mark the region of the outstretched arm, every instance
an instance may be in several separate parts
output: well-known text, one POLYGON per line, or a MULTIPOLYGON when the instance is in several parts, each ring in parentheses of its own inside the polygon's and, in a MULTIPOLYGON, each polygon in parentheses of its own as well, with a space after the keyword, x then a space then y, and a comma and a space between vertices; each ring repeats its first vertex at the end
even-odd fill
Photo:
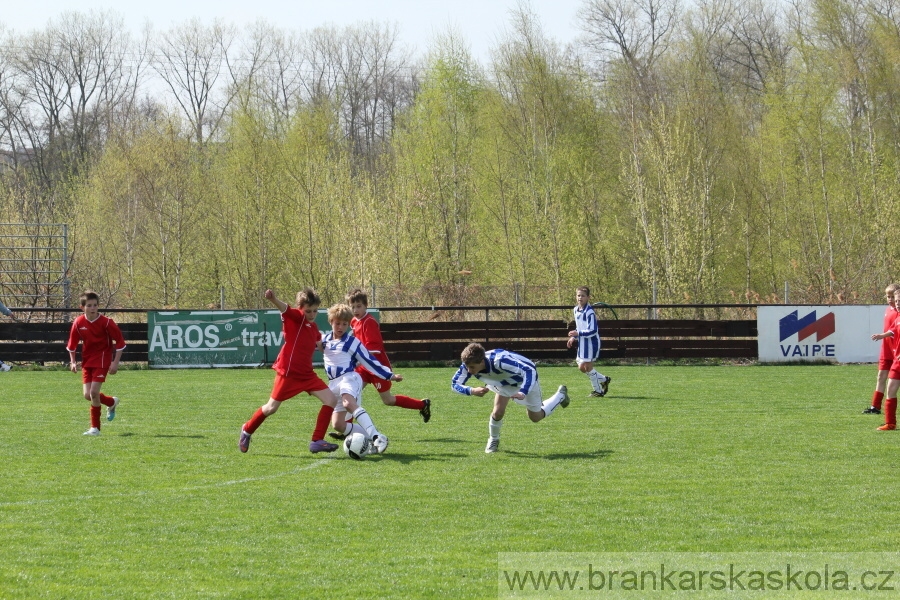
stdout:
POLYGON ((283 313, 288 309, 288 305, 277 298, 274 293, 271 289, 267 289, 264 295, 267 300, 276 307, 283 313))

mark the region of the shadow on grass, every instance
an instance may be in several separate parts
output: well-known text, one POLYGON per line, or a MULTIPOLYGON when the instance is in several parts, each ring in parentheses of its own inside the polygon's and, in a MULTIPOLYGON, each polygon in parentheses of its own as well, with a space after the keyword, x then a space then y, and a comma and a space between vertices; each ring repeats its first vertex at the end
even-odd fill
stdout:
MULTIPOLYGON (((393 453, 389 451, 383 455, 378 455, 377 461, 394 461, 403 464, 407 464, 419 461, 438 461, 445 462, 451 460, 457 460, 466 456, 465 454, 456 453, 426 454, 407 454, 393 453)), ((369 457, 364 460, 371 460, 377 457, 369 457)))
POLYGON ((531 459, 534 458, 549 460, 562 460, 585 459, 605 459, 614 453, 612 450, 599 450, 592 452, 561 453, 551 454, 543 454, 527 452, 520 452, 501 449, 501 453, 512 456, 531 459))

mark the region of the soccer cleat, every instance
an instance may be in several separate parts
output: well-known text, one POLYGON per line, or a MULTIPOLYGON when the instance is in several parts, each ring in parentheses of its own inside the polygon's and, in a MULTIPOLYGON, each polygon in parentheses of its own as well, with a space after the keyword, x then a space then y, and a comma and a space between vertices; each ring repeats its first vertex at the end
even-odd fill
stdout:
POLYGON ((567 388, 565 385, 561 385, 558 389, 557 393, 563 395, 563 399, 561 400, 560 405, 562 408, 566 408, 570 403, 570 399, 567 393, 567 388))
POLYGON ((592 391, 589 395, 589 397, 602 397, 605 395, 601 392, 595 391, 592 391))
POLYGON ((877 430, 882 431, 895 430, 896 428, 896 424, 886 424, 877 428, 877 430))
POLYGON ((338 445, 330 443, 324 440, 318 440, 316 441, 311 441, 309 445, 309 449, 311 453, 330 452, 334 452, 338 447, 338 445))
POLYGON ((607 376, 604 382, 601 383, 601 392, 602 390, 601 396, 605 396, 607 394, 610 382, 611 382, 611 377, 607 376))
POLYGON ((341 441, 345 439, 346 438, 346 434, 335 432, 331 432, 327 435, 333 439, 341 441))
POLYGON ((500 442, 499 438, 489 438, 485 449, 485 453, 496 453, 499 448, 499 442, 500 442))
POLYGON ((419 411, 423 419, 424 423, 428 423, 431 417, 431 401, 427 397, 423 399, 424 406, 419 411))
POLYGON ((242 427, 239 440, 239 448, 241 452, 245 453, 249 450, 249 446, 251 441, 251 434, 245 432, 242 427))
POLYGON ((376 454, 383 454, 386 450, 388 446, 389 442, 387 437, 382 434, 379 434, 374 437, 372 444, 372 449, 371 453, 376 454))
POLYGON ((870 406, 861 413, 864 414, 876 414, 880 415, 881 414, 881 410, 877 408, 873 407, 870 406))
POLYGON ((101 433, 100 429, 95 427, 91 427, 90 429, 86 431, 83 435, 88 436, 97 436, 101 435, 101 433))
POLYGON ((113 397, 113 406, 107 406, 107 421, 111 421, 115 419, 116 414, 116 410, 119 403, 118 397, 113 397))
POLYGON ((12 367, 7 363, 0 361, 0 372, 6 372, 10 371, 12 367))

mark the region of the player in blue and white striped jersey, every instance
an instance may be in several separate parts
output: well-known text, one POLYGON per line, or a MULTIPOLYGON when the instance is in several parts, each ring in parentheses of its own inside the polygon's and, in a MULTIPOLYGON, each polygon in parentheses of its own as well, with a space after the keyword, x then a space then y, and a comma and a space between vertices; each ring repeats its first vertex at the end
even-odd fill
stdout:
POLYGON ((451 383, 452 390, 463 395, 483 396, 489 391, 493 391, 495 395, 493 411, 489 420, 489 437, 485 452, 492 453, 498 451, 501 425, 510 398, 525 407, 532 422, 538 422, 551 414, 558 406, 567 407, 569 403, 566 386, 560 386, 555 394, 543 402, 537 370, 533 362, 521 355, 501 349, 486 351, 479 343, 471 343, 464 349, 461 356, 462 364, 453 377, 451 383), (472 376, 486 385, 474 387, 465 385, 472 376))
POLYGON ((606 395, 611 378, 596 371, 593 364, 599 356, 601 344, 598 325, 595 312, 590 302, 590 289, 583 286, 576 289, 576 299, 577 303, 573 310, 575 321, 575 330, 568 332, 569 338, 567 345, 570 349, 577 342, 578 350, 576 361, 580 371, 584 373, 589 377, 593 390, 589 396, 596 397, 602 397, 606 395))
POLYGON ((362 378, 355 370, 358 364, 382 379, 393 381, 401 381, 402 377, 394 373, 374 358, 360 341, 351 334, 350 325, 353 314, 351 308, 344 304, 337 304, 328 309, 328 319, 333 331, 323 334, 321 342, 324 360, 325 370, 329 380, 329 389, 342 400, 335 408, 332 418, 332 426, 338 432, 346 436, 355 430, 361 431, 372 440, 372 444, 378 453, 383 453, 388 446, 388 438, 378 431, 367 412, 360 406, 363 384, 362 378), (351 414, 356 423, 347 423, 347 413, 351 414))

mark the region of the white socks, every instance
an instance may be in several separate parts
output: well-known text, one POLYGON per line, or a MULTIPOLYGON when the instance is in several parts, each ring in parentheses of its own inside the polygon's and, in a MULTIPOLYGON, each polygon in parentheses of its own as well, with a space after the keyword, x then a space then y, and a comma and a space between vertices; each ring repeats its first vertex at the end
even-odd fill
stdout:
POLYGON ((602 393, 601 383, 605 381, 607 377, 597 372, 595 368, 586 374, 590 379, 594 391, 602 393))
POLYGON ((562 401, 565 397, 565 395, 561 393, 557 392, 547 400, 543 402, 541 406, 544 413, 545 417, 549 416, 562 401))
POLYGON ((375 427, 371 419, 365 409, 360 407, 352 413, 354 420, 363 428, 370 439, 374 439, 375 435, 381 435, 375 427))
POLYGON ((493 439, 499 439, 500 435, 500 431, 502 424, 502 420, 496 422, 491 416, 489 419, 489 436, 493 439))

